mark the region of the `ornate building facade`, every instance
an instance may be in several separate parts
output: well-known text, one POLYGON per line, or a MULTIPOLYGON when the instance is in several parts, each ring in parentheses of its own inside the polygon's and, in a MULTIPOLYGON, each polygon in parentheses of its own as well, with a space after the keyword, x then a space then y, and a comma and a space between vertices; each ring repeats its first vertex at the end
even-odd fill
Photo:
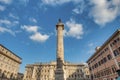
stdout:
POLYGON ((24 80, 88 80, 89 78, 89 70, 87 65, 82 63, 80 64, 75 64, 69 63, 64 61, 64 48, 63 35, 64 25, 61 21, 60 19, 57 25, 56 24, 57 36, 57 47, 56 60, 55 62, 47 63, 40 63, 27 65, 26 68, 24 75, 24 80))
MULTIPOLYGON (((56 63, 57 62, 51 62, 49 63, 42 63, 28 64, 26 67, 26 68, 24 75, 24 79, 22 80, 55 80, 56 63)), ((79 64, 75 64, 69 63, 66 62, 64 66, 65 73, 64 76, 65 74, 65 79, 68 80, 89 80, 89 74, 90 76, 89 70, 87 64, 81 64, 83 63, 79 64)))
POLYGON ((98 47, 96 48, 96 52, 89 58, 87 62, 89 66, 91 76, 92 80, 116 80, 116 79, 118 76, 117 72, 115 71, 120 69, 120 31, 119 29, 100 47, 98 47))
POLYGON ((5 47, 4 46, 0 44, 0 80, 3 79, 9 79, 7 80, 11 79, 10 80, 18 78, 17 77, 17 76, 21 62, 21 58, 5 47))

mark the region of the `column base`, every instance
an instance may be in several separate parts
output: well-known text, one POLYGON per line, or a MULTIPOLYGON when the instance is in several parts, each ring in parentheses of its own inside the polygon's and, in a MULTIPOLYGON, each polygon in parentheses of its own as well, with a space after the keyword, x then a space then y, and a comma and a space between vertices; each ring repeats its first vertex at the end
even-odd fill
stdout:
POLYGON ((66 80, 65 75, 65 71, 62 69, 57 69, 55 72, 55 80, 66 80))

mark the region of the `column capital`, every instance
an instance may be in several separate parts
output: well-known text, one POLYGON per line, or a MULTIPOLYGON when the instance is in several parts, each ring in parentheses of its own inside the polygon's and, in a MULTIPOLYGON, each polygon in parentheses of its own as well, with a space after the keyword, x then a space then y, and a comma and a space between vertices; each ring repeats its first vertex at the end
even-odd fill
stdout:
POLYGON ((59 19, 57 24, 56 25, 56 30, 58 30, 58 27, 62 27, 64 31, 64 24, 63 24, 61 19, 59 19))

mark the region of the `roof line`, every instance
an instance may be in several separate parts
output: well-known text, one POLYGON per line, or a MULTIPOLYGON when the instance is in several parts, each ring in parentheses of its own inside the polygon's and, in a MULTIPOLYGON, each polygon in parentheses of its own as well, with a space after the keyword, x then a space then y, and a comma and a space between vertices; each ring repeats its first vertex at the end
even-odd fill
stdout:
POLYGON ((19 58, 22 59, 22 58, 17 55, 7 48, 1 44, 0 45, 1 46, 13 54, 19 58))
POLYGON ((100 49, 95 52, 94 53, 86 62, 88 63, 89 60, 99 52, 99 51, 103 49, 105 45, 109 43, 112 38, 120 32, 120 29, 118 29, 112 34, 113 35, 109 37, 103 44, 100 48, 100 49))

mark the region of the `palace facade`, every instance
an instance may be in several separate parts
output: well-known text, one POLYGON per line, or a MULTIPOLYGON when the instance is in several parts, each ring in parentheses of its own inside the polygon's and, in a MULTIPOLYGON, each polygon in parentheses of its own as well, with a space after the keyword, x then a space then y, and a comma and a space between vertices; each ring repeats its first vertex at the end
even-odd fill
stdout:
POLYGON ((8 80, 17 79, 17 77, 20 65, 22 61, 21 62, 22 59, 11 51, 2 45, 0 43, 0 80, 5 80, 3 79, 7 80, 6 79, 8 80))
POLYGON ((118 76, 117 72, 115 71, 120 69, 120 30, 118 29, 101 47, 97 47, 96 50, 96 52, 89 58, 87 62, 89 66, 91 76, 92 80, 113 80, 117 78, 118 76))
MULTIPOLYGON (((57 62, 51 62, 49 63, 40 63, 30 64, 26 65, 25 73, 24 74, 24 79, 22 80, 55 80, 56 63, 57 62)), ((65 71, 65 75, 64 73, 66 80, 89 80, 89 75, 90 75, 89 71, 88 66, 87 64, 81 64, 83 63, 79 64, 75 64, 66 62, 64 66, 65 71)))

